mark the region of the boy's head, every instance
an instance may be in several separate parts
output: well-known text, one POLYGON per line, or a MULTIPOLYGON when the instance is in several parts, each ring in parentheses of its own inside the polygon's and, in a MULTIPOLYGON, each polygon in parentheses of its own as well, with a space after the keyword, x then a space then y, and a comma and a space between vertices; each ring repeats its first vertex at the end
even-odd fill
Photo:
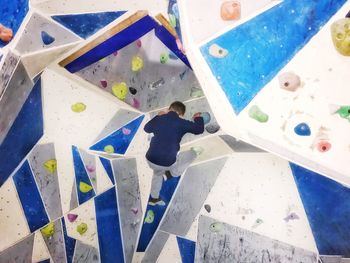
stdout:
POLYGON ((181 102, 180 101, 176 101, 174 102, 169 106, 169 110, 172 111, 176 112, 179 116, 183 116, 184 115, 186 110, 186 106, 181 102))

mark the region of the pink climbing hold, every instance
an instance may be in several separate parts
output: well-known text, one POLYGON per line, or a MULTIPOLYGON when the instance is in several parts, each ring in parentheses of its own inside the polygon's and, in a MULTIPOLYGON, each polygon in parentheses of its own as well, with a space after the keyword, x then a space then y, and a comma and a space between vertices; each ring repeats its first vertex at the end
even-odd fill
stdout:
POLYGON ((107 86, 107 80, 103 79, 101 81, 100 79, 101 86, 104 88, 108 87, 107 86))
POLYGON ((117 56, 118 55, 118 51, 116 51, 112 53, 114 54, 112 55, 117 56))
POLYGON ((94 165, 89 165, 91 164, 87 165, 86 166, 86 170, 90 173, 95 172, 96 168, 94 165))
POLYGON ((140 48, 142 47, 142 43, 140 39, 139 38, 136 42, 137 47, 140 48))
POLYGON ((321 141, 317 144, 317 148, 319 152, 327 152, 329 149, 330 151, 331 145, 328 141, 321 141))
POLYGON ((221 6, 221 10, 220 14, 222 19, 225 21, 233 20, 237 20, 240 19, 241 15, 241 5, 239 1, 233 0, 235 1, 227 1, 223 2, 221 6))
POLYGON ((127 128, 123 127, 122 129, 122 133, 125 135, 129 135, 131 132, 131 130, 127 128))
POLYGON ((136 215, 138 212, 138 208, 131 208, 130 210, 136 215))
POLYGON ((69 222, 73 222, 77 219, 78 215, 77 214, 73 214, 69 213, 68 215, 67 213, 67 218, 69 222))
POLYGON ((141 107, 139 106, 141 106, 139 101, 135 98, 133 98, 132 107, 136 108, 137 109, 141 107))

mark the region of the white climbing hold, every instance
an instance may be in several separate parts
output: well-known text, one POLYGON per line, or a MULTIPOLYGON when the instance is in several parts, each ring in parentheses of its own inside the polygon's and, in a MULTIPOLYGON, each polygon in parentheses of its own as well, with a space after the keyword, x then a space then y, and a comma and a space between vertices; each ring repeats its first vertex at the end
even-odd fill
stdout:
POLYGON ((228 55, 228 50, 225 49, 216 44, 212 44, 209 48, 209 54, 214 57, 219 58, 223 58, 228 55))

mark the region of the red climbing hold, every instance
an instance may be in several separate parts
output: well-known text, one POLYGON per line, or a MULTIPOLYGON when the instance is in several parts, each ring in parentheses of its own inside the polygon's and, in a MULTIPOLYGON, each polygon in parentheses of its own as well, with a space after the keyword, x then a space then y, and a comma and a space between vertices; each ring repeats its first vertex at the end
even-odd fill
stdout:
POLYGON ((327 152, 329 149, 330 151, 331 145, 329 142, 325 141, 321 141, 317 144, 317 148, 319 152, 327 152))

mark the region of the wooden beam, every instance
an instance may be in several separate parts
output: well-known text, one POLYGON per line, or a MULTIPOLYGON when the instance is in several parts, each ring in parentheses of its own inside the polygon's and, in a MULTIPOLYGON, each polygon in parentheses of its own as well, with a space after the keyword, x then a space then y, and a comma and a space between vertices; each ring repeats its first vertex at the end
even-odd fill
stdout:
POLYGON ((156 18, 161 24, 163 26, 176 38, 178 38, 176 31, 171 25, 167 19, 161 14, 157 14, 159 15, 156 15, 156 18))

